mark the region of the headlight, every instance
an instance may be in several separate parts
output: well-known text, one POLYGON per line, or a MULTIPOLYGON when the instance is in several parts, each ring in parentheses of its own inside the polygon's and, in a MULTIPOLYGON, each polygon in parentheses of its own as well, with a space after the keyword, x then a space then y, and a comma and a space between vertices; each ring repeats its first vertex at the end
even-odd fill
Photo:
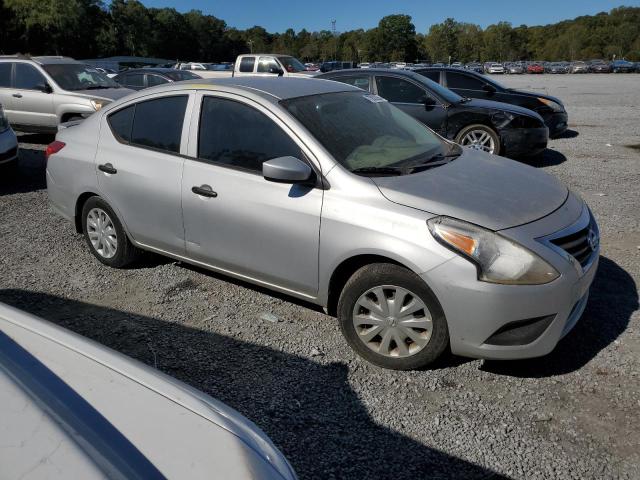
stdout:
POLYGON ((2 105, 0 103, 0 132, 2 132, 8 129, 9 128, 9 124, 4 112, 2 105))
POLYGON ((538 100, 549 107, 555 112, 562 112, 564 111, 564 107, 560 104, 551 100, 545 98, 539 97, 537 97, 538 100))
POLYGON ((560 276, 559 272, 536 254, 522 246, 496 233, 472 224, 448 217, 435 217, 427 221, 430 230, 435 239, 443 245, 466 258, 476 265, 478 270, 478 279, 485 282, 514 285, 534 285, 548 283, 554 280, 560 276))
POLYGON ((98 111, 105 105, 109 103, 108 101, 102 100, 91 100, 91 104, 93 108, 97 111, 98 111))

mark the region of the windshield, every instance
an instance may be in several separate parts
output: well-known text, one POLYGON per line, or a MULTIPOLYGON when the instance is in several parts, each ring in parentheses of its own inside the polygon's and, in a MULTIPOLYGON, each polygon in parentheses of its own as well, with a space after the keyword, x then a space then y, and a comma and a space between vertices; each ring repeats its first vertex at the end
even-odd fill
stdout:
POLYGON ((50 64, 42 66, 45 70, 62 89, 72 91, 91 89, 114 88, 122 88, 116 82, 94 68, 91 68, 81 64, 50 64))
POLYGON ((299 97, 280 102, 333 156, 338 162, 350 171, 375 168, 412 166, 425 161, 439 154, 448 155, 450 146, 430 130, 414 119, 378 96, 360 92, 342 92, 299 97))
POLYGON ((297 59, 293 57, 279 57, 279 60, 285 68, 287 72, 291 73, 300 72, 306 71, 306 67, 297 59))
POLYGON ((185 71, 175 70, 176 71, 164 72, 162 73, 174 81, 179 81, 195 79, 200 79, 201 77, 189 71, 185 71))

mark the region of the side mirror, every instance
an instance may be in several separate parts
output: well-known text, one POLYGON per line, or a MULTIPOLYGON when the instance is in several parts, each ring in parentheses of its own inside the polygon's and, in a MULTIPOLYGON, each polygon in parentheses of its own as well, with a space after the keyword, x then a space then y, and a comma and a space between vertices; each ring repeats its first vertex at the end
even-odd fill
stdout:
POLYGON ((492 94, 496 92, 496 88, 493 86, 489 84, 484 84, 482 88, 482 90, 488 93, 492 94))
POLYGON ((284 73, 283 70, 277 67, 270 67, 269 69, 269 73, 273 74, 277 74, 279 76, 283 76, 284 73))
POLYGON ((37 90, 48 94, 52 93, 53 91, 52 87, 47 83, 45 82, 46 83, 38 84, 36 87, 37 90))
POLYGON ((311 167, 300 159, 289 156, 285 157, 280 157, 267 161, 262 164, 262 168, 263 176, 266 180, 284 183, 301 183, 309 181, 313 173, 311 167))

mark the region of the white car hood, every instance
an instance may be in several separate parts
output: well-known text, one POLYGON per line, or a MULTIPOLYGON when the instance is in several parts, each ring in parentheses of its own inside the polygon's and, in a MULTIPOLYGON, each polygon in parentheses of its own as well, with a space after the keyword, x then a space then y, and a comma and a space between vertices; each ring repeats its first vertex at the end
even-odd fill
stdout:
POLYGON ((0 303, 0 446, 0 464, 7 478, 17 478, 29 471, 39 470, 39 478, 211 478, 238 479, 295 479, 295 474, 282 455, 256 426, 226 405, 168 376, 85 338, 0 303))

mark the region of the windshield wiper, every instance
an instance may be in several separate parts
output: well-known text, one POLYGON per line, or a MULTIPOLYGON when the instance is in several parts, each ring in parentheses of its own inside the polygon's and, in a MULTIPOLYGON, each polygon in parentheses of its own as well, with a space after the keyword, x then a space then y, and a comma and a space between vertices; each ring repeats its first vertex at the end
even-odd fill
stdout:
POLYGON ((99 85, 92 85, 87 87, 86 86, 85 90, 102 89, 117 88, 113 86, 99 85))
POLYGON ((381 167, 372 166, 368 167, 363 167, 357 168, 351 171, 353 173, 358 174, 387 175, 401 175, 406 172, 404 170, 397 167, 381 167))
POLYGON ((454 159, 460 156, 461 152, 454 153, 446 153, 448 154, 439 153, 434 155, 425 161, 420 163, 408 166, 408 173, 414 173, 418 171, 426 170, 432 168, 446 164, 450 162, 454 159))

